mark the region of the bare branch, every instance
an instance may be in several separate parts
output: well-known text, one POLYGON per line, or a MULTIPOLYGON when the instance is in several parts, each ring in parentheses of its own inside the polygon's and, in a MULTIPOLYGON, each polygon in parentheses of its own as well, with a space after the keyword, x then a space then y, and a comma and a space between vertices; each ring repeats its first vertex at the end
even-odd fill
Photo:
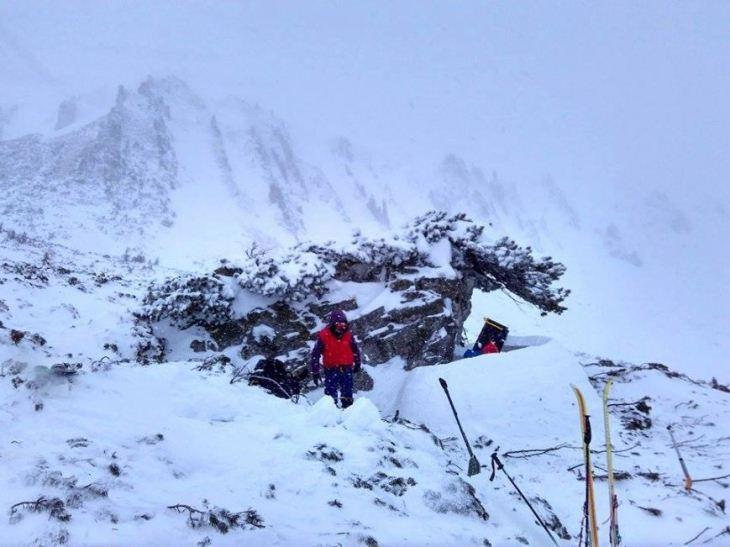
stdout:
POLYGON ((710 527, 705 527, 702 531, 692 538, 686 542, 685 541, 684 545, 688 545, 693 542, 697 539, 707 531, 710 530, 710 527))
POLYGON ((722 535, 730 534, 730 526, 728 526, 719 533, 711 538, 707 539, 708 540, 703 541, 703 545, 710 542, 716 538, 722 535))
POLYGON ((557 451, 566 448, 574 448, 563 442, 562 444, 552 447, 541 449, 526 449, 509 451, 503 453, 503 457, 506 457, 518 459, 524 459, 542 455, 557 451))
POLYGON ((647 398, 646 397, 639 400, 633 402, 613 403, 609 403, 606 405, 610 407, 627 406, 634 406, 643 402, 645 403, 647 398))

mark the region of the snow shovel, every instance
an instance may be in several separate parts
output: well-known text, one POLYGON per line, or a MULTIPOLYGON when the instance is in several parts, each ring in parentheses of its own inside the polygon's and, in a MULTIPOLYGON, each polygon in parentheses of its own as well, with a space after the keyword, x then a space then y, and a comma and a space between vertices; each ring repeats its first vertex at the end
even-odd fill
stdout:
POLYGON ((472 450, 462 427, 448 389, 447 383, 443 378, 439 378, 440 383, 445 392, 456 420, 458 426, 470 456, 467 473, 468 476, 472 476, 480 473, 481 469, 481 465, 472 450))

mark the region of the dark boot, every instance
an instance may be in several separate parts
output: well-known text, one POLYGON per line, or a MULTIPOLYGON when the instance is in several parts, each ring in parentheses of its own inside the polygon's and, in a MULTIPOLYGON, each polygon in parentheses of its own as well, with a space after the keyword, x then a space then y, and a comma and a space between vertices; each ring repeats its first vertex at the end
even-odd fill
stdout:
POLYGON ((353 398, 351 397, 341 397, 341 408, 344 409, 352 405, 353 403, 353 398))

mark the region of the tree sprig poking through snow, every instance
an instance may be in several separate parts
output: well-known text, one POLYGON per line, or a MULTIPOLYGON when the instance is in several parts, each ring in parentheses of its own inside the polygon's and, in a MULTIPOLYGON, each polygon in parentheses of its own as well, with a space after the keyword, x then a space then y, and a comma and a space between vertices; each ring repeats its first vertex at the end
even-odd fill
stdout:
POLYGON ((47 512, 49 517, 64 522, 71 520, 71 515, 67 512, 65 503, 61 499, 56 497, 49 499, 41 495, 37 500, 20 502, 15 504, 10 508, 11 522, 15 523, 22 518, 21 509, 25 509, 36 513, 47 512))
POLYGON ((185 504, 176 504, 167 508, 181 512, 188 511, 188 525, 192 528, 200 528, 206 526, 211 526, 221 533, 226 534, 233 528, 245 529, 264 528, 263 520, 255 510, 251 509, 236 513, 232 513, 226 509, 216 507, 202 511, 185 504))
POLYGON ((137 362, 147 365, 153 362, 158 363, 163 362, 166 351, 166 340, 155 335, 154 330, 150 324, 138 321, 132 330, 132 334, 137 340, 136 350, 135 354, 137 362))

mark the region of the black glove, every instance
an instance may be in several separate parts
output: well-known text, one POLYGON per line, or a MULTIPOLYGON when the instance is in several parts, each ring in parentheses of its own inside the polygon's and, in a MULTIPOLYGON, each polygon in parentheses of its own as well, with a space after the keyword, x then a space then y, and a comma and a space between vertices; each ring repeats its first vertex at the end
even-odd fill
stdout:
POLYGON ((355 363, 353 368, 353 372, 356 374, 360 372, 362 368, 361 363, 355 363))
POLYGON ((321 376, 319 372, 315 372, 317 373, 312 373, 312 379, 316 387, 317 386, 318 387, 320 385, 321 381, 321 376))

